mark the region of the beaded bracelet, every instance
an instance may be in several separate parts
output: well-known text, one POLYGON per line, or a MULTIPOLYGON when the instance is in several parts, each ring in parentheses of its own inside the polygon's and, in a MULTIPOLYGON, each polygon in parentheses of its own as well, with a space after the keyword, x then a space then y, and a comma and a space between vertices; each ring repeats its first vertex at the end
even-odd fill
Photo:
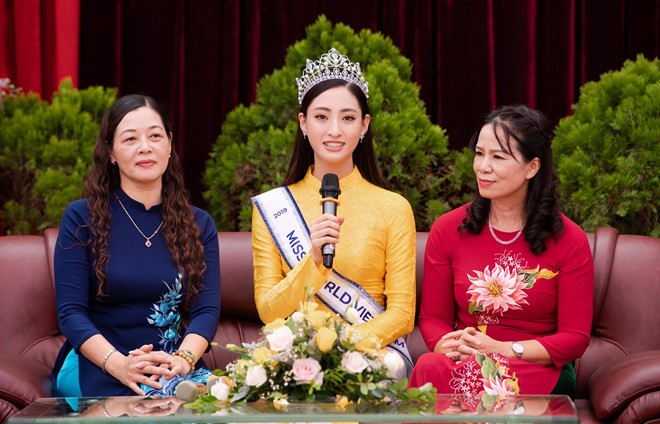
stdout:
POLYGON ((107 352, 103 359, 101 363, 101 367, 104 373, 107 373, 106 368, 106 363, 108 359, 113 353, 117 351, 117 349, 115 348, 113 348, 107 352))
POLYGON ((189 363, 190 367, 189 373, 192 373, 195 369, 195 355, 191 352, 187 350, 179 350, 172 353, 173 356, 177 356, 181 357, 187 361, 189 363))

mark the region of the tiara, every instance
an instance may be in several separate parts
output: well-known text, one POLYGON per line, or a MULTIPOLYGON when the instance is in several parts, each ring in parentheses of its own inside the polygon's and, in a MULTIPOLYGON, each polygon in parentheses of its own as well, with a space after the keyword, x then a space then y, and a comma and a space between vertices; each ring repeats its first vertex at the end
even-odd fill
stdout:
POLYGON ((368 83, 363 76, 359 62, 352 63, 348 57, 339 53, 335 48, 331 48, 327 53, 322 55, 318 61, 313 61, 307 59, 305 68, 300 78, 296 78, 296 82, 298 87, 298 99, 300 106, 306 93, 315 85, 325 80, 338 79, 344 80, 355 84, 362 90, 368 100, 368 83))

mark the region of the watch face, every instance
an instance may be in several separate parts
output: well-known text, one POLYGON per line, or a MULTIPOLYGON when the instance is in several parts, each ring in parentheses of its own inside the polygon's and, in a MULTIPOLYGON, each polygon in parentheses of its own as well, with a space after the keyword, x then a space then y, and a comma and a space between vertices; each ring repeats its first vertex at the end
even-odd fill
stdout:
POLYGON ((514 410, 513 409, 513 414, 516 415, 522 415, 526 412, 525 411, 524 405, 522 401, 518 401, 514 410))
POLYGON ((518 355, 522 355, 524 349, 522 345, 516 342, 515 341, 512 345, 512 350, 518 355))

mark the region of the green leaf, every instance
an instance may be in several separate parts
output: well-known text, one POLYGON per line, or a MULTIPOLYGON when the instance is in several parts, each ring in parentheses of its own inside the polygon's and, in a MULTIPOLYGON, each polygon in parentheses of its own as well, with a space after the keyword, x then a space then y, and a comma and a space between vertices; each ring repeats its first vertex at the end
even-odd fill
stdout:
POLYGON ((485 356, 481 365, 481 373, 484 378, 494 378, 500 376, 498 369, 493 360, 489 356, 485 356))

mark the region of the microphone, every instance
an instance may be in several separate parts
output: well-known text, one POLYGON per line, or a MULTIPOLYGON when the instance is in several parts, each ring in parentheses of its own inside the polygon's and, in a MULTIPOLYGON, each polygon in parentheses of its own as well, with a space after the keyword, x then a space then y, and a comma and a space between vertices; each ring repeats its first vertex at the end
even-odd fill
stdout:
MULTIPOLYGON (((323 177, 321 187, 319 191, 323 199, 324 198, 330 198, 337 199, 341 191, 339 187, 339 180, 336 174, 327 173, 323 177)), ((333 261, 335 250, 335 245, 329 243, 322 246, 323 263, 326 268, 332 268, 333 261)), ((322 202, 322 212, 331 214, 336 216, 337 204, 335 201, 327 200, 322 202)))

